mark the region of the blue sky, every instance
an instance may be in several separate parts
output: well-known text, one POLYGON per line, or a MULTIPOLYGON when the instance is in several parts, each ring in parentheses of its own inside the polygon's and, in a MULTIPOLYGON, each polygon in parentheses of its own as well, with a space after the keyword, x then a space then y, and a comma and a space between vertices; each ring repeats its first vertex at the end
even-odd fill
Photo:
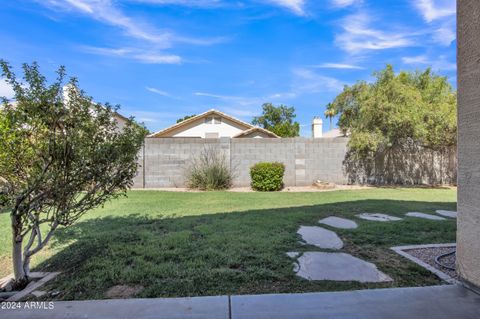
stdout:
MULTIPOLYGON (((121 113, 127 116, 133 115, 152 131, 171 125, 177 118, 215 108, 247 121, 261 112, 261 105, 265 102, 295 106, 304 137, 309 136, 311 119, 316 115, 322 116, 326 106, 342 89, 343 85, 353 84, 357 80, 370 80, 372 72, 392 63, 396 69, 415 70, 430 66, 438 73, 447 76, 455 84, 455 0, 177 0, 18 0, 2 2, 0 13, 0 56, 18 68, 24 62, 38 61, 43 72, 49 75, 60 65, 65 65, 69 74, 78 77, 81 87, 97 101, 121 105, 121 113)), ((0 96, 11 94, 4 82, 0 80, 0 96)), ((327 120, 324 129, 329 129, 327 120)))

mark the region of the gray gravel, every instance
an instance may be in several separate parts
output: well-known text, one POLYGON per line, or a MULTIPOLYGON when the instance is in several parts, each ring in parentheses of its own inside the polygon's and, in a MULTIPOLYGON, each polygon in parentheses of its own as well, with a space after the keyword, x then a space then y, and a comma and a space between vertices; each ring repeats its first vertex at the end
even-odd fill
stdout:
MULTIPOLYGON (((425 248, 413 249, 405 250, 407 253, 417 258, 439 270, 451 277, 456 279, 457 277, 456 272, 440 266, 435 262, 435 258, 439 255, 453 251, 456 247, 437 247, 435 248, 425 248)), ((440 259, 440 262, 450 267, 455 267, 455 255, 451 255, 440 259)))

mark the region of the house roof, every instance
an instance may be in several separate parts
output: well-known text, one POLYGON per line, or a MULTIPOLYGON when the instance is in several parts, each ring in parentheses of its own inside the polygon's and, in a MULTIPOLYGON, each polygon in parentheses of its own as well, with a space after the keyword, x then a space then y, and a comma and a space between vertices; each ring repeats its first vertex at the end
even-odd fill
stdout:
POLYGON ((172 131, 187 125, 199 119, 212 115, 216 115, 220 116, 240 125, 245 127, 246 131, 247 130, 255 127, 250 124, 228 115, 215 109, 211 109, 211 110, 187 119, 183 121, 164 129, 149 135, 146 137, 162 137, 166 134, 172 131))
POLYGON ((322 137, 325 138, 332 138, 341 137, 345 137, 345 136, 339 128, 334 128, 327 132, 323 133, 322 137))
POLYGON ((264 133, 269 136, 273 138, 280 138, 279 136, 272 132, 263 128, 259 127, 253 127, 249 129, 242 132, 232 137, 234 138, 238 138, 243 136, 247 136, 254 132, 260 132, 264 133))

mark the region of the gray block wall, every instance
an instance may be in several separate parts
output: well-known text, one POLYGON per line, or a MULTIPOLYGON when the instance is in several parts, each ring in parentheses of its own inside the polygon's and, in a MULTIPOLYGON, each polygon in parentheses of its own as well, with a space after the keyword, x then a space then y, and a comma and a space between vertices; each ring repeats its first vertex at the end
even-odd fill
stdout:
POLYGON ((249 168, 257 162, 275 161, 284 163, 286 169, 284 179, 285 186, 298 186, 311 185, 316 179, 341 184, 346 183, 347 179, 343 172, 343 161, 347 150, 346 146, 348 139, 344 138, 309 139, 305 138, 265 139, 230 139, 164 138, 147 138, 139 155, 140 168, 137 176, 134 181, 134 188, 185 187, 185 168, 206 148, 215 148, 224 155, 234 174, 234 186, 248 186, 250 183, 249 168))

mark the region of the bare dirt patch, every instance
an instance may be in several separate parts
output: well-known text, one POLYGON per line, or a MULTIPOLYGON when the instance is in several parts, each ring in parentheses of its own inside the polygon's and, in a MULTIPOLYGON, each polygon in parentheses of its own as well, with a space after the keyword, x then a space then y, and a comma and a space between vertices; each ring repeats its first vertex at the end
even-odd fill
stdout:
POLYGON ((144 287, 139 285, 134 286, 122 285, 118 285, 111 287, 105 294, 106 298, 117 299, 122 299, 131 298, 133 297, 144 289, 144 287))

